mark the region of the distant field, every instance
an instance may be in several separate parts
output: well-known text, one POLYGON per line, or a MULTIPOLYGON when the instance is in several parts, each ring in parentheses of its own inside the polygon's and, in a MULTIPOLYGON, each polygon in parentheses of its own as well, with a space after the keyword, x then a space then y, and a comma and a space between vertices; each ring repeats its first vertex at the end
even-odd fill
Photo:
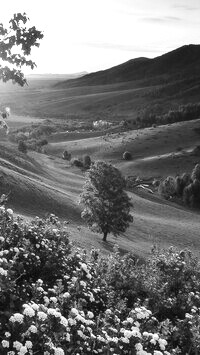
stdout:
POLYGON ((29 86, 23 88, 10 84, 0 84, 0 88, 1 106, 9 106, 14 115, 23 116, 28 116, 41 118, 64 119, 69 119, 89 121, 100 119, 106 119, 112 121, 119 121, 123 119, 132 119, 136 117, 139 111, 145 108, 155 108, 160 112, 165 112, 181 103, 193 102, 199 100, 199 96, 194 93, 190 96, 190 91, 186 90, 187 95, 178 95, 180 88, 172 91, 172 95, 164 90, 162 85, 154 85, 143 82, 130 82, 107 85, 89 86, 73 88, 68 88, 56 86, 57 79, 42 80, 38 79, 30 79, 28 82, 29 86))

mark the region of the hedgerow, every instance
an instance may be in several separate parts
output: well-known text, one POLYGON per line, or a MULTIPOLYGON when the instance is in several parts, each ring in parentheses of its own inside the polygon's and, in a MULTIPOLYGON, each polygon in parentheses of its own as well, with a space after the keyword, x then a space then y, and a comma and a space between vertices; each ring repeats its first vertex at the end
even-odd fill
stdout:
POLYGON ((0 208, 0 354, 5 355, 42 354, 47 355, 52 354, 59 355, 72 354, 80 355, 99 354, 108 355, 124 354, 143 355, 198 354, 200 347, 200 267, 194 256, 188 251, 181 251, 171 248, 165 252, 153 247, 151 257, 145 262, 130 254, 120 256, 117 245, 109 256, 103 257, 98 250, 92 250, 89 254, 84 250, 76 249, 69 240, 66 224, 60 222, 56 216, 51 215, 45 220, 36 217, 31 223, 18 217, 14 218, 12 209, 0 208))

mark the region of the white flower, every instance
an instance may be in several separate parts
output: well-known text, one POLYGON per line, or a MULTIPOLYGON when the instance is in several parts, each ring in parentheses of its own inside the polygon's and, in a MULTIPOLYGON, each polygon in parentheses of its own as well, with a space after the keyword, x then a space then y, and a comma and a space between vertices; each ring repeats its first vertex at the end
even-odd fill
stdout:
POLYGON ((5 332, 5 337, 7 338, 11 336, 11 333, 9 332, 5 332))
POLYGON ((80 283, 81 286, 86 287, 86 282, 85 282, 81 280, 80 283))
POLYGON ((127 343, 129 343, 129 339, 125 337, 123 337, 121 338, 122 342, 127 343))
POLYGON ((23 315, 19 313, 16 313, 12 316, 11 316, 9 320, 13 323, 16 322, 23 323, 24 317, 23 315))
POLYGON ((79 314, 78 310, 76 308, 72 308, 71 311, 72 314, 76 316, 79 314))
POLYGON ((23 346, 20 348, 19 355, 23 355, 27 353, 28 350, 26 346, 23 346))
POLYGON ((37 333, 37 329, 35 325, 31 325, 28 329, 29 331, 33 333, 37 333))
POLYGON ((64 325, 62 326, 68 327, 68 320, 63 316, 61 316, 60 320, 60 324, 64 325))
POLYGON ((38 283, 42 285, 43 284, 43 280, 39 279, 38 278, 37 283, 38 283))
POLYGON ((36 303, 32 303, 31 305, 32 309, 34 309, 36 311, 40 310, 39 309, 39 307, 36 303))
POLYGON ((133 318, 132 317, 128 317, 127 319, 127 323, 128 322, 132 324, 133 322, 133 318))
POLYGON ((95 318, 94 317, 94 316, 93 312, 89 311, 88 312, 87 314, 89 319, 95 318))
POLYGON ((55 297, 50 297, 50 299, 53 303, 57 303, 57 298, 55 297))
POLYGON ((143 348, 142 344, 138 343, 134 345, 136 346, 135 347, 137 351, 143 350, 143 348))
POLYGON ((19 251, 20 250, 16 247, 13 248, 15 249, 13 249, 15 253, 18 253, 19 251))
POLYGON ((47 312, 49 314, 47 315, 52 315, 56 317, 61 317, 61 313, 52 308, 49 308, 47 312))
POLYGON ((69 298, 70 296, 69 292, 65 292, 63 295, 63 298, 69 298))
POLYGON ((0 274, 3 276, 7 276, 7 270, 6 270, 1 267, 0 268, 0 274))
POLYGON ((13 210, 9 208, 8 210, 7 208, 7 212, 9 215, 13 215, 13 210))
POLYGON ((159 344, 161 350, 165 350, 166 344, 167 346, 167 341, 164 339, 160 339, 158 340, 159 344))
POLYGON ((37 315, 39 319, 40 320, 45 321, 47 318, 47 314, 43 313, 45 312, 39 311, 37 314, 37 315))
POLYGON ((9 341, 5 340, 4 340, 1 342, 3 347, 5 348, 9 348, 9 341))
POLYGON ((124 337, 129 338, 132 336, 132 331, 128 330, 125 330, 124 333, 124 337))
POLYGON ((84 263, 80 263, 80 265, 81 269, 85 271, 86 272, 88 272, 88 269, 86 264, 84 263))
POLYGON ((55 348, 54 350, 54 354, 57 355, 65 355, 65 354, 62 348, 55 348))
POLYGON ((86 337, 81 330, 77 330, 77 333, 81 338, 86 339, 86 337))
POLYGON ((0 241, 3 242, 4 242, 5 238, 1 236, 0 237, 0 241))
POLYGON ((15 350, 18 350, 19 351, 22 346, 22 343, 18 342, 20 341, 16 341, 14 342, 13 343, 13 347, 17 349, 15 350))
POLYGON ((31 349, 33 346, 32 342, 31 341, 27 341, 26 340, 25 345, 27 348, 27 349, 31 349))
POLYGON ((30 317, 34 317, 35 316, 35 312, 33 308, 32 310, 32 306, 31 308, 30 306, 25 304, 24 307, 25 307, 23 313, 25 315, 30 317))

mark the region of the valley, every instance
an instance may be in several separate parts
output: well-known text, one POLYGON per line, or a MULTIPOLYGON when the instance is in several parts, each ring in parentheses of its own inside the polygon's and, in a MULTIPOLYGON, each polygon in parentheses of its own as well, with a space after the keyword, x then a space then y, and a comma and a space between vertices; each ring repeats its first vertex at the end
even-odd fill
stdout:
POLYGON ((146 181, 160 180, 170 175, 175 177, 185 172, 190 173, 196 164, 200 162, 200 156, 193 151, 200 143, 200 117, 180 122, 150 125, 144 128, 137 125, 136 119, 139 113, 146 110, 161 115, 172 109, 176 109, 182 104, 198 102, 199 88, 199 77, 194 75, 197 70, 199 46, 192 47, 193 67, 188 63, 188 50, 187 46, 157 58, 153 61, 130 61, 106 71, 83 75, 72 80, 63 76, 33 77, 28 79, 28 86, 21 88, 8 83, 1 83, 0 88, 1 107, 11 107, 11 114, 6 121, 11 131, 7 137, 4 130, 0 130, 0 179, 1 193, 10 193, 8 205, 16 212, 30 219, 39 216, 43 217, 51 213, 56 214, 62 221, 66 220, 73 240, 79 247, 89 250, 93 247, 101 250, 105 253, 110 252, 116 242, 122 252, 130 251, 142 257, 148 256, 153 244, 157 244, 163 247, 174 245, 180 248, 190 248, 197 256, 200 250, 199 229, 199 211, 171 201, 165 200, 154 190, 152 194, 147 190, 135 187, 127 191, 133 203, 132 213, 134 221, 123 235, 116 237, 110 235, 106 244, 102 242, 101 236, 88 230, 81 217, 82 206, 78 202, 85 180, 84 171, 62 158, 63 151, 67 150, 73 158, 81 158, 85 155, 89 155, 92 161, 105 160, 119 169, 125 178, 137 178, 146 181), (48 144, 39 150, 28 149, 27 153, 18 152, 16 139, 17 133, 26 139, 33 130, 42 139, 47 139, 48 144), (162 66, 165 61, 175 63, 181 53, 186 56, 179 68, 180 73, 175 76, 169 65, 164 67, 167 73, 164 80, 162 66), (94 120, 108 120, 110 127, 95 129, 92 125, 94 120), (127 161, 122 158, 125 151, 131 152, 132 159, 127 161), (182 77, 183 71, 187 66, 186 77, 182 77), (142 69, 149 67, 144 76, 142 69), (127 121, 129 126, 124 126, 122 121, 127 121), (45 136, 45 131, 50 129, 45 136))

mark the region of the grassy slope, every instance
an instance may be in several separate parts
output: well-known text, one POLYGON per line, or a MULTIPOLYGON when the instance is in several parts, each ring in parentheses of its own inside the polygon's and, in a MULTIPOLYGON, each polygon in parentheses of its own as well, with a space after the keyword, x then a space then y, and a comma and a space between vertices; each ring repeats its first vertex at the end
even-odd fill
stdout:
MULTIPOLYGON (((200 127, 200 120, 193 120, 195 121, 177 123, 165 126, 159 126, 155 128, 149 128, 127 132, 111 134, 103 136, 80 139, 80 133, 73 133, 73 140, 50 143, 47 149, 48 153, 57 157, 61 157, 63 150, 65 149, 72 153, 72 156, 81 156, 85 154, 91 155, 92 159, 106 159, 120 168, 125 175, 140 175, 144 177, 153 176, 162 176, 180 173, 184 171, 191 171, 195 163, 198 162, 198 158, 188 153, 183 152, 200 143, 200 134, 197 132, 200 127), (122 158, 123 152, 127 150, 132 153, 133 159, 131 162, 124 162, 122 158), (184 149, 177 155, 180 148, 184 149), (162 155, 169 153, 169 156, 162 155), (177 153, 175 155, 170 153, 177 153)), ((63 139, 67 138, 66 134, 63 139)))
MULTIPOLYGON (((115 134, 108 137, 93 138, 83 140, 55 143, 49 145, 49 156, 33 152, 28 154, 28 160, 26 156, 22 161, 21 154, 16 153, 15 147, 10 146, 10 157, 1 150, 1 162, 0 175, 2 192, 11 191, 9 206, 21 213, 28 216, 43 215, 48 212, 53 212, 62 218, 70 220, 69 228, 73 240, 81 247, 89 248, 91 247, 100 248, 107 252, 112 249, 113 244, 117 242, 122 250, 130 250, 141 255, 146 255, 154 242, 164 245, 176 244, 180 247, 189 247, 197 253, 200 247, 199 234, 199 214, 142 192, 130 193, 134 206, 133 212, 134 222, 125 233, 117 238, 109 236, 108 244, 104 244, 98 235, 87 230, 80 218, 81 208, 78 204, 78 197, 84 182, 84 175, 79 169, 70 167, 68 163, 63 160, 59 156, 65 146, 75 154, 82 154, 88 150, 95 159, 103 158, 114 163, 121 168, 124 173, 133 175, 137 172, 136 167, 144 174, 146 170, 146 163, 141 159, 139 169, 137 165, 138 160, 154 154, 166 153, 170 149, 174 149, 182 143, 183 147, 190 146, 198 141, 198 135, 193 129, 200 126, 199 121, 185 123, 181 125, 175 124, 168 127, 158 127, 154 129, 148 129, 120 134, 115 134), (130 163, 119 159, 125 148, 129 148, 135 155, 136 160, 130 163), (169 136, 169 144, 161 145, 164 135, 169 136), (28 169, 29 161, 34 162, 35 170, 28 169), (11 160, 11 152, 13 148, 13 154, 15 160, 11 160), (180 142, 177 141, 177 136, 181 133, 180 142), (149 148, 145 149, 148 142, 149 148)), ((161 174, 162 170, 155 173, 161 174)))
POLYGON ((132 119, 136 117, 139 111, 148 108, 155 107, 158 112, 166 112, 171 108, 183 103, 199 101, 200 85, 200 79, 190 82, 178 81, 167 84, 158 85, 148 81, 135 81, 106 85, 98 85, 73 88, 58 88, 36 80, 30 80, 29 86, 24 88, 20 88, 16 86, 12 87, 8 85, 2 84, 0 86, 1 104, 10 107, 14 115, 35 117, 42 118, 57 118, 68 119, 72 117, 76 119, 86 120, 92 121, 98 119, 105 119, 115 121, 119 121, 127 118, 132 119))
MULTIPOLYGON (((155 128, 151 128, 125 133, 102 136, 102 132, 95 134, 101 136, 82 139, 83 135, 78 133, 57 135, 52 138, 52 142, 47 149, 49 156, 33 153, 29 153, 27 158, 16 152, 16 147, 7 142, 5 136, 1 134, 0 165, 1 192, 11 191, 9 205, 19 212, 29 216, 43 215, 47 212, 53 212, 62 218, 71 220, 69 227, 73 237, 80 246, 88 248, 92 246, 109 251, 116 241, 122 250, 132 250, 143 255, 147 253, 154 241, 159 242, 163 245, 175 244, 181 247, 189 246, 198 254, 199 246, 199 214, 177 206, 172 203, 166 203, 155 197, 139 192, 135 194, 130 194, 134 203, 134 222, 124 235, 116 238, 109 236, 109 241, 107 245, 103 244, 99 236, 91 232, 82 224, 78 202, 78 197, 85 179, 79 169, 71 169, 64 161, 59 158, 64 149, 71 151, 73 155, 90 154, 93 159, 104 159, 111 162, 120 168, 125 175, 154 176, 162 176, 190 170, 199 159, 188 154, 164 157, 163 154, 174 152, 181 147, 186 149, 199 144, 200 136, 194 129, 200 127, 200 120, 155 128), (125 150, 130 150, 135 158, 130 162, 122 161, 122 155, 125 150)), ((38 117, 67 117, 71 114, 89 119, 110 117, 117 120, 122 118, 133 117, 137 109, 141 106, 156 102, 160 105, 170 106, 178 102, 179 98, 163 97, 155 99, 147 95, 148 89, 139 87, 134 82, 92 87, 64 89, 53 89, 45 84, 43 87, 34 81, 34 85, 24 89, 13 87, 6 91, 4 86, 0 88, 2 104, 9 105, 14 113, 9 120, 9 125, 14 128, 24 126, 36 121, 38 117), (31 115, 25 118, 25 114, 31 115)))

